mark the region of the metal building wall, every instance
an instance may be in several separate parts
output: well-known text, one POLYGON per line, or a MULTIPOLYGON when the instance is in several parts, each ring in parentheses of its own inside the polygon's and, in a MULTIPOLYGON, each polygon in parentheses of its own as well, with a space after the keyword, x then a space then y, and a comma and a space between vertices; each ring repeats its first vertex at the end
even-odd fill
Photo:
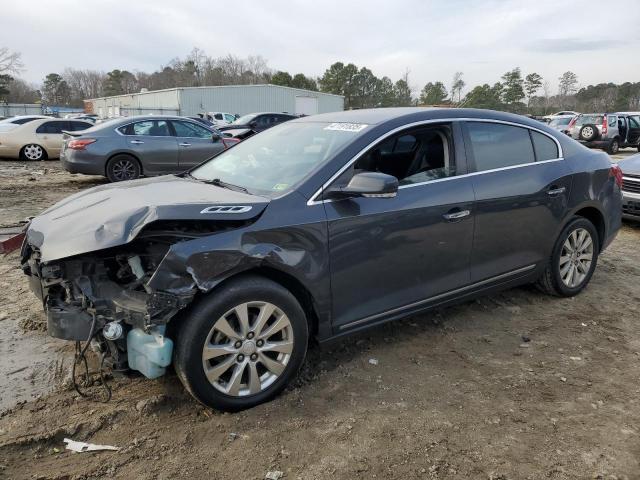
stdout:
POLYGON ((10 103, 8 104, 0 104, 0 116, 6 117, 20 115, 43 115, 41 104, 20 104, 10 103))
POLYGON ((94 113, 102 117, 144 115, 153 114, 163 115, 178 115, 180 108, 180 89, 169 89, 156 91, 146 92, 87 100, 85 102, 85 110, 89 113, 94 113))
POLYGON ((216 111, 242 115, 255 112, 281 112, 296 113, 296 97, 313 98, 317 99, 317 114, 344 110, 344 98, 340 96, 305 90, 271 85, 245 85, 243 86, 227 86, 178 88, 146 92, 87 100, 85 102, 85 111, 105 117, 154 114, 177 115, 194 115, 205 112, 216 111))
POLYGON ((242 115, 255 112, 281 112, 296 113, 296 96, 307 97, 313 97, 318 99, 318 113, 340 111, 344 109, 344 97, 305 90, 271 85, 246 85, 244 86, 228 86, 185 88, 181 92, 181 115, 195 115, 202 112, 217 111, 242 115))

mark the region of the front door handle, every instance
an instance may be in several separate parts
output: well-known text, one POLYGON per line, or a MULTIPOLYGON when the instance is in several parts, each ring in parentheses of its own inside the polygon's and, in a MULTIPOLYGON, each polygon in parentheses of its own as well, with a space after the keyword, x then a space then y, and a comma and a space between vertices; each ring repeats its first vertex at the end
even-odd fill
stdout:
POLYGON ((454 221, 459 220, 471 214, 469 210, 459 210, 461 211, 450 212, 446 214, 443 215, 444 219, 448 221, 454 221))
POLYGON ((187 147, 190 146, 192 145, 189 143, 184 142, 186 143, 180 143, 179 146, 187 147))
POLYGON ((135 145, 144 144, 144 142, 140 140, 131 140, 130 143, 135 145))
POLYGON ((547 192, 549 196, 555 196, 560 195, 566 191, 566 187, 558 187, 552 186, 547 192))

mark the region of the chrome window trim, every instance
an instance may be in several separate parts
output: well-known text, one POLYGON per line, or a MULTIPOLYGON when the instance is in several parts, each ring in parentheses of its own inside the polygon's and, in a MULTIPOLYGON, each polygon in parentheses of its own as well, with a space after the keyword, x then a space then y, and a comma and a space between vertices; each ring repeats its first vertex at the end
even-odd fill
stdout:
POLYGON ((424 304, 440 300, 458 293, 462 293, 487 284, 514 276, 515 275, 528 272, 535 268, 537 264, 532 264, 513 270, 461 287, 444 292, 431 297, 408 304, 403 306, 397 307, 350 322, 337 327, 342 330, 353 326, 371 321, 381 317, 396 313, 400 313, 405 310, 420 306, 424 304))
POLYGON ((562 147, 558 139, 546 132, 538 128, 514 122, 492 119, 470 118, 445 118, 441 119, 432 119, 415 122, 403 125, 392 130, 377 138, 357 153, 326 182, 315 192, 307 202, 307 206, 311 206, 326 203, 330 203, 334 201, 330 199, 324 200, 315 200, 322 192, 326 188, 337 178, 371 148, 388 137, 405 129, 438 123, 453 122, 471 122, 494 123, 514 126, 529 129, 541 133, 554 141, 558 149, 558 158, 541 161, 522 164, 475 172, 471 172, 466 174, 412 184, 400 186, 398 190, 431 183, 451 180, 476 175, 546 163, 564 160, 562 147))

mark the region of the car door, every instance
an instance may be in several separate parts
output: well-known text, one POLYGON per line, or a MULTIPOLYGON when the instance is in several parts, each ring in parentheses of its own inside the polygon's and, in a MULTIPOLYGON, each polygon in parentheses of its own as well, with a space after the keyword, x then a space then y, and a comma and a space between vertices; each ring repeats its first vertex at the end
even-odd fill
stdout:
POLYGON ((172 133, 167 120, 144 120, 128 124, 119 128, 118 132, 125 136, 127 150, 137 157, 141 161, 144 174, 154 174, 173 173, 181 171, 178 158, 178 149, 176 137, 172 133))
POLYGON ((201 163, 225 149, 224 145, 220 138, 213 138, 213 133, 209 130, 192 122, 171 120, 176 137, 178 146, 178 158, 179 166, 183 171, 201 163))
POLYGON ((627 116, 627 126, 628 130, 627 137, 627 144, 632 145, 640 145, 640 115, 627 116))
POLYGON ((472 209, 474 195, 470 177, 464 175, 465 164, 461 138, 452 132, 456 129, 450 124, 437 127, 448 133, 442 149, 447 152, 448 173, 431 177, 421 173, 408 175, 404 160, 418 154, 421 142, 415 140, 425 136, 428 128, 402 132, 381 142, 359 158, 332 185, 346 183, 353 173, 365 170, 393 174, 402 177, 397 195, 392 198, 355 198, 324 201, 327 214, 330 258, 333 326, 339 330, 376 322, 391 311, 405 311, 469 283, 469 266, 474 220, 472 209), (402 144, 413 143, 418 145, 404 152, 397 150, 397 139, 414 135, 414 139, 402 144))
POLYGON ((40 125, 36 130, 36 136, 39 142, 46 150, 49 157, 54 158, 59 157, 61 149, 62 149, 63 137, 62 131, 66 129, 68 122, 64 120, 51 120, 40 125))
POLYGON ((467 157, 474 172, 471 176, 476 197, 475 210, 476 214, 471 266, 471 281, 477 282, 505 275, 516 275, 533 269, 536 264, 546 261, 565 215, 571 186, 571 172, 566 162, 562 159, 560 146, 551 136, 536 130, 512 124, 469 121, 465 123, 465 141, 467 157))

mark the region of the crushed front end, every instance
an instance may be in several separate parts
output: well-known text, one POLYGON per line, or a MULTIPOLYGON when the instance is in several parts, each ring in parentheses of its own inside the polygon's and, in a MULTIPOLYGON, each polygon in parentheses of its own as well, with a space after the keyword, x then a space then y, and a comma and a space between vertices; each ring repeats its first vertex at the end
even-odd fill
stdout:
POLYGON ((43 263, 39 248, 29 241, 29 231, 22 250, 22 269, 29 276, 31 288, 42 302, 47 318, 48 332, 52 337, 79 342, 91 342, 93 347, 105 354, 110 367, 117 372, 132 368, 151 378, 160 377, 171 362, 172 341, 164 336, 167 323, 182 309, 191 303, 198 289, 196 285, 174 291, 154 290, 148 283, 172 245, 211 234, 232 224, 187 222, 156 222, 143 230, 134 241, 124 245, 43 263))

